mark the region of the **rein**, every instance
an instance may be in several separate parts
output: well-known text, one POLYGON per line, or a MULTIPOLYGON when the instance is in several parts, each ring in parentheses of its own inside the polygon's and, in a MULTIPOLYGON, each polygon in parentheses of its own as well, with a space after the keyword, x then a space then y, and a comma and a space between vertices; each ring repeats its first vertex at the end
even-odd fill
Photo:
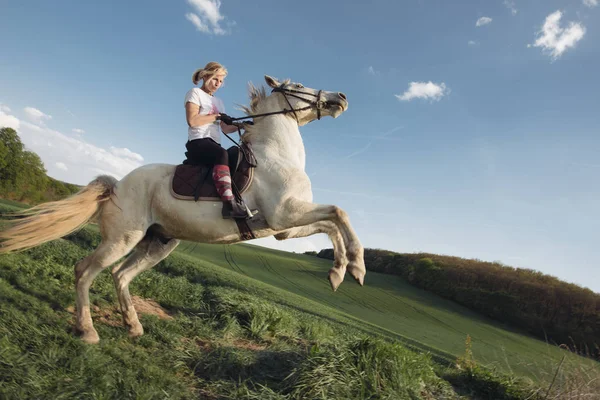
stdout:
POLYGON ((321 96, 322 90, 319 90, 318 94, 291 89, 285 89, 283 84, 276 88, 272 89, 272 93, 277 92, 282 93, 291 109, 283 109, 283 110, 260 114, 248 115, 244 117, 234 118, 230 119, 233 121, 237 121, 273 115, 294 113, 294 116, 297 122, 299 122, 296 112, 303 111, 316 107, 317 113, 317 119, 320 120, 321 116, 321 110, 328 105, 326 101, 325 102, 321 100, 321 96), (291 106, 288 96, 294 97, 309 103, 309 105, 301 108, 295 109, 291 106), (299 94, 316 97, 317 101, 311 101, 303 97, 296 95, 296 93, 299 94))
MULTIPOLYGON (((272 89, 271 93, 276 92, 283 94, 290 108, 272 112, 250 115, 245 116, 245 117, 231 118, 232 122, 274 115, 294 113, 294 117, 299 124, 299 121, 296 112, 303 111, 316 107, 317 113, 317 119, 320 120, 321 116, 321 110, 328 106, 328 102, 321 100, 321 96, 322 90, 319 90, 317 94, 291 89, 285 89, 284 84, 283 84, 278 87, 272 89), (309 105, 298 109, 294 109, 289 101, 288 96, 290 96, 307 102, 309 105), (296 95, 299 94, 316 97, 316 101, 311 101, 303 97, 296 95)), ((237 146, 241 148, 239 144, 227 134, 223 134, 237 146)), ((237 127, 240 140, 242 136, 239 124, 237 127)), ((245 122, 248 124, 253 124, 253 122, 245 122)))

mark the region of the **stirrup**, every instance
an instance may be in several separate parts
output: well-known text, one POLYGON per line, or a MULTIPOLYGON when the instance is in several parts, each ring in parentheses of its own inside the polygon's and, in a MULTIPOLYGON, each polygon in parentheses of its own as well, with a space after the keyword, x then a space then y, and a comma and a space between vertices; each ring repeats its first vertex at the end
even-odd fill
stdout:
POLYGON ((234 211, 232 207, 230 202, 227 201, 223 202, 222 215, 223 219, 250 219, 254 217, 258 212, 256 209, 250 210, 244 202, 240 203, 236 201, 238 200, 234 200, 237 204, 242 212, 245 210, 245 214, 241 215, 232 215, 234 211))

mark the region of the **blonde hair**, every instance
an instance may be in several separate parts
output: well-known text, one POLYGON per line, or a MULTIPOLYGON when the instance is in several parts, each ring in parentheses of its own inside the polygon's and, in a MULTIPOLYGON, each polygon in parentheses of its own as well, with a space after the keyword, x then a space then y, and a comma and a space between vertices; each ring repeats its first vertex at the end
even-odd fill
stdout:
POLYGON ((206 81, 215 75, 221 73, 227 75, 227 70, 224 66, 217 62, 212 61, 207 63, 205 67, 198 69, 193 73, 192 80, 195 86, 198 84, 200 80, 206 81))

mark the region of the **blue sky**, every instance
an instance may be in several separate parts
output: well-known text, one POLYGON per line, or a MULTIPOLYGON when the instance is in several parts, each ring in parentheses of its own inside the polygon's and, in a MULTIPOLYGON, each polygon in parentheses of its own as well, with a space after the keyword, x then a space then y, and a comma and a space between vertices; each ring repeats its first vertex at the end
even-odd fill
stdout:
MULTIPOLYGON (((496 0, 456 2, 419 0, 357 2, 312 0, 296 1, 195 0, 104 2, 3 0, 0 5, 0 125, 16 127, 27 147, 41 155, 50 176, 82 185, 101 172, 120 177, 143 163, 181 163, 187 138, 183 98, 190 87, 192 71, 215 59, 230 69, 225 85, 219 92, 230 115, 240 116, 234 105, 247 103, 247 82, 262 83, 264 74, 295 80, 313 88, 345 92, 350 109, 338 119, 324 119, 302 128, 307 154, 307 172, 312 179, 315 201, 344 207, 365 247, 405 252, 430 252, 500 262, 514 266, 535 269, 600 292, 598 249, 600 178, 600 125, 598 106, 600 59, 600 7, 597 0, 496 0)), ((317 250, 331 246, 324 235, 278 243, 270 238, 257 243, 293 251, 317 250)))

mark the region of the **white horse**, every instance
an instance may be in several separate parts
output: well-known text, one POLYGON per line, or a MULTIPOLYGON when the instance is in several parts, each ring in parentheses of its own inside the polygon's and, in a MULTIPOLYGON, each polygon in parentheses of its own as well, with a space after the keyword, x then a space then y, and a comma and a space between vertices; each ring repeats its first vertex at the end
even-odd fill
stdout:
MULTIPOLYGON (((94 251, 75 265, 77 327, 86 343, 97 343, 99 339, 90 314, 89 289, 96 275, 130 253, 128 257, 113 267, 112 272, 124 321, 132 337, 143 335, 143 331, 129 293, 128 287, 133 278, 165 258, 184 240, 207 243, 233 243, 241 241, 236 222, 221 217, 221 201, 183 201, 172 197, 170 187, 175 165, 151 164, 136 169, 119 181, 109 176, 99 176, 76 194, 61 201, 42 204, 27 211, 8 228, 0 233, 0 253, 22 250, 65 236, 96 217, 103 240, 94 251)), ((255 124, 247 126, 241 140, 251 143, 258 163, 251 186, 243 193, 243 199, 250 208, 259 210, 259 214, 248 221, 257 237, 275 236, 279 240, 304 237, 318 233, 326 233, 333 243, 334 261, 328 277, 334 291, 342 283, 346 269, 362 286, 365 274, 364 250, 344 211, 335 205, 322 205, 313 203, 311 183, 305 171, 305 150, 298 127, 326 115, 336 118, 349 107, 344 93, 320 91, 287 81, 281 83, 269 76, 265 76, 266 83, 274 89, 271 94, 250 85, 251 104, 246 113, 275 113, 268 116, 255 118, 255 124)))

